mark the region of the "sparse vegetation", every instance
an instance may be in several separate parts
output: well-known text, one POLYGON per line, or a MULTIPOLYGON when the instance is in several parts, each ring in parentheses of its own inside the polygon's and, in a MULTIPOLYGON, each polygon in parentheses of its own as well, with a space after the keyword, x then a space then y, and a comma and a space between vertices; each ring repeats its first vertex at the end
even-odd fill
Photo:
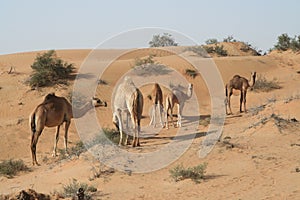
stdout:
POLYGON ((203 163, 205 164, 200 164, 196 166, 192 167, 184 168, 182 164, 177 166, 169 171, 170 172, 170 176, 174 179, 173 180, 177 182, 178 181, 190 178, 191 179, 196 183, 199 183, 203 178, 204 180, 204 175, 206 171, 205 171, 207 167, 207 163, 203 163))
POLYGON ((139 76, 154 76, 167 74, 171 72, 172 71, 165 66, 166 65, 158 64, 146 64, 142 65, 134 67, 134 73, 139 76))
POLYGON ((253 91, 258 91, 267 92, 271 91, 275 89, 281 89, 281 87, 278 82, 276 78, 275 78, 272 80, 267 80, 265 76, 260 75, 258 76, 253 88, 255 90, 253 91))
POLYGON ((206 58, 210 56, 206 53, 210 53, 208 52, 207 52, 205 48, 202 46, 190 46, 192 47, 188 47, 183 51, 190 51, 194 53, 198 56, 199 56, 206 58))
POLYGON ((194 78, 198 75, 198 72, 196 70, 190 69, 186 69, 185 72, 186 75, 191 77, 194 78))
POLYGON ((277 37, 277 42, 274 46, 275 49, 282 51, 286 51, 290 49, 296 52, 300 50, 300 35, 296 36, 293 37, 295 38, 291 38, 287 33, 285 33, 277 37))
POLYGON ((22 160, 6 160, 0 163, 0 175, 3 175, 11 178, 11 177, 15 176, 18 172, 23 171, 29 171, 29 169, 24 163, 22 160))
POLYGON ((218 40, 214 38, 210 39, 209 39, 204 42, 208 45, 213 44, 217 44, 218 42, 218 40))
POLYGON ((135 65, 133 66, 139 66, 147 64, 153 64, 157 63, 153 60, 154 55, 150 54, 148 57, 144 58, 136 58, 135 61, 135 65))
POLYGON ((51 50, 47 52, 42 54, 38 54, 34 62, 31 66, 32 70, 33 68, 33 73, 32 73, 28 82, 31 87, 38 87, 49 86, 57 84, 67 84, 67 80, 72 72, 73 72, 74 68, 73 64, 70 64, 64 61, 56 56, 56 52, 53 50, 51 50))
POLYGON ((178 46, 178 43, 176 43, 174 38, 173 38, 171 34, 167 33, 162 34, 164 35, 157 34, 159 35, 154 35, 152 39, 149 43, 150 47, 157 47, 174 46, 178 46))
POLYGON ((214 49, 215 53, 220 56, 227 56, 228 54, 226 50, 225 50, 223 45, 219 46, 220 45, 216 45, 214 49))
POLYGON ((237 42, 236 38, 235 40, 234 37, 231 35, 227 36, 227 37, 223 39, 223 42, 237 42))
POLYGON ((85 194, 85 199, 91 199, 91 193, 98 191, 96 190, 98 189, 93 186, 89 186, 88 184, 79 182, 75 179, 72 179, 69 184, 63 186, 63 190, 60 192, 55 192, 53 193, 57 193, 61 196, 65 198, 76 198, 77 190, 78 192, 79 188, 82 188, 85 194))
POLYGON ((108 85, 108 82, 102 79, 99 79, 98 82, 99 85, 108 85))
POLYGON ((208 53, 214 53, 220 56, 227 56, 228 54, 226 50, 224 49, 224 45, 217 45, 217 44, 214 46, 203 46, 203 47, 207 52, 208 53))

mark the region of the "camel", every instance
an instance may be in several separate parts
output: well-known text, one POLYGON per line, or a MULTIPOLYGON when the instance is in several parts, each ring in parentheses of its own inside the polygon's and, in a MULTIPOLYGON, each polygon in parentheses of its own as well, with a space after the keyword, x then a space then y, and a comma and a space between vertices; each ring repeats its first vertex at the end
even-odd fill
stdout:
MULTIPOLYGON (((140 90, 135 86, 133 82, 129 77, 125 77, 124 81, 121 83, 117 89, 116 94, 114 99, 114 103, 113 122, 117 128, 120 132, 120 138, 119 145, 122 146, 123 136, 122 113, 126 113, 128 119, 129 114, 133 125, 133 131, 134 129, 132 147, 140 146, 139 140, 140 128, 140 122, 142 117, 143 105, 143 96, 140 90)), ((127 144, 128 140, 128 134, 127 132, 125 142, 124 144, 127 144)), ((128 126, 128 121, 127 124, 128 126)))
POLYGON ((232 114, 231 106, 230 101, 231 96, 233 93, 233 89, 239 90, 241 91, 240 102, 240 113, 242 113, 242 104, 244 104, 244 112, 247 112, 246 105, 246 96, 248 87, 253 88, 256 78, 256 72, 252 72, 249 80, 248 80, 245 78, 238 75, 235 75, 229 82, 225 87, 226 98, 225 100, 226 114, 232 114), (228 113, 227 107, 228 107, 230 112, 228 113), (229 95, 228 93, 229 90, 229 95))
POLYGON ((152 94, 148 96, 150 100, 152 100, 153 105, 151 111, 151 119, 149 125, 154 125, 155 128, 156 126, 156 118, 157 114, 156 113, 158 108, 159 115, 160 119, 160 123, 162 127, 164 126, 163 119, 162 121, 163 107, 163 98, 162 91, 159 84, 157 83, 155 83, 151 93, 152 94))
POLYGON ((53 93, 49 93, 44 99, 44 101, 36 107, 29 117, 29 122, 32 133, 31 146, 32 157, 33 165, 39 165, 36 158, 36 147, 39 137, 43 131, 44 127, 57 127, 55 136, 55 140, 53 154, 54 158, 56 155, 56 150, 59 137, 60 126, 65 122, 65 129, 64 142, 66 154, 68 154, 67 147, 67 143, 68 131, 72 118, 78 118, 82 117, 85 113, 94 107, 101 106, 107 106, 106 102, 103 102, 99 99, 93 97, 92 101, 87 103, 81 108, 75 110, 74 115, 73 114, 72 106, 66 98, 57 96, 53 93))
POLYGON ((165 120, 167 130, 169 128, 168 123, 168 114, 170 117, 173 125, 175 128, 175 125, 173 119, 173 109, 175 104, 177 104, 178 111, 177 114, 177 127, 181 127, 182 112, 185 102, 186 101, 192 97, 193 89, 193 84, 189 83, 187 93, 185 93, 177 89, 174 89, 171 94, 168 94, 166 98, 166 114, 165 116, 166 120, 165 120), (169 113, 169 109, 170 111, 170 116, 169 113))

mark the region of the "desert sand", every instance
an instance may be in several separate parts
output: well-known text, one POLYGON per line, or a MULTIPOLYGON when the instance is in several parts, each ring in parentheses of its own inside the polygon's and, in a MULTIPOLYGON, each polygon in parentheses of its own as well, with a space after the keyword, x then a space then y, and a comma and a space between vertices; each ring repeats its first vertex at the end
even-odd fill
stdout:
MULTIPOLYGON (((198 151, 208 129, 201 121, 211 113, 211 104, 209 92, 201 74, 194 79, 184 74, 186 68, 193 68, 186 61, 175 55, 156 50, 155 60, 176 70, 190 82, 194 84, 194 93, 197 97, 199 108, 201 112, 197 134, 188 150, 174 162, 159 170, 147 173, 129 173, 117 171, 95 177, 96 171, 108 169, 103 163, 99 163, 89 152, 85 152, 78 157, 73 157, 63 160, 51 157, 54 140, 55 128, 45 128, 39 140, 37 147, 37 158, 42 166, 32 166, 30 147, 31 134, 28 124, 28 118, 33 109, 41 102, 46 94, 53 92, 60 96, 66 96, 72 91, 73 79, 68 86, 63 85, 32 90, 25 83, 32 71, 30 66, 39 52, 29 52, 5 55, 0 55, 0 157, 1 161, 11 159, 22 159, 31 171, 18 174, 12 178, 0 176, 0 194, 4 195, 16 193, 22 190, 31 189, 41 193, 50 194, 60 190, 73 179, 86 183, 97 188, 97 192, 93 194, 93 199, 273 199, 300 199, 300 173, 295 170, 300 167, 300 122, 290 122, 293 118, 300 121, 300 92, 299 88, 300 74, 300 55, 292 52, 273 52, 264 56, 239 55, 237 50, 232 43, 229 47, 235 56, 221 57, 214 57, 213 60, 218 68, 225 85, 235 73, 249 78, 251 71, 255 71, 269 80, 276 79, 282 88, 266 92, 248 91, 247 99, 248 113, 239 113, 239 92, 235 91, 232 97, 232 105, 233 115, 226 117, 221 138, 212 151, 204 158, 199 158, 198 151), (186 167, 191 167, 203 163, 208 163, 204 179, 198 185, 189 179, 176 182, 170 177, 169 170, 180 164, 186 167), (280 116, 283 120, 280 125, 272 115, 280 116), (12 65, 15 69, 11 74, 7 73, 12 65)), ((135 50, 117 59, 105 71, 102 79, 109 83, 105 85, 99 85, 96 91, 97 97, 108 102, 108 107, 96 108, 97 117, 103 127, 114 128, 112 121, 111 100, 115 85, 121 76, 131 69, 135 58, 149 55, 149 50, 135 50)), ((135 149, 124 147, 126 150, 138 153, 153 151, 170 142, 178 129, 171 126, 169 130, 163 130, 153 137, 141 139, 141 147, 135 149)), ((74 64, 77 71, 91 50, 58 50, 56 54, 64 60, 74 64)), ((146 96, 150 94, 151 84, 141 87, 145 102, 142 123, 145 127, 149 122, 149 110, 151 102, 146 96)), ((80 139, 73 121, 69 131, 69 147, 74 146, 80 139)), ((109 56, 114 50, 101 50, 103 55, 109 56)), ((63 133, 57 147, 63 150, 63 133)), ((194 54, 187 55, 194 59, 198 59, 194 54)), ((168 92, 166 88, 163 89, 164 94, 168 92)))

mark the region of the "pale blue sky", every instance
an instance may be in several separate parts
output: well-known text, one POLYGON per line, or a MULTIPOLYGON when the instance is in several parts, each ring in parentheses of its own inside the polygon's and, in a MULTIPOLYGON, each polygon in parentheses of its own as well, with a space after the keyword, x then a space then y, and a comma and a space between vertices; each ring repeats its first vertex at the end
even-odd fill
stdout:
POLYGON ((158 0, 145 1, 141 0, 109 0, 105 1, 87 0, 51 0, 47 1, 31 0, 26 1, 9 0, 0 2, 0 23, 1 27, 0 48, 0 54, 49 49, 66 49, 93 48, 106 39, 121 32, 142 27, 158 27, 170 29, 183 33, 196 40, 200 45, 210 38, 221 40, 229 35, 233 35, 236 39, 248 42, 259 49, 267 50, 275 45, 278 34, 287 33, 291 36, 300 35, 300 2, 296 0, 267 0, 263 1, 255 0, 244 1, 240 0, 213 0, 203 1, 199 0, 181 1, 172 0, 168 1, 158 0))

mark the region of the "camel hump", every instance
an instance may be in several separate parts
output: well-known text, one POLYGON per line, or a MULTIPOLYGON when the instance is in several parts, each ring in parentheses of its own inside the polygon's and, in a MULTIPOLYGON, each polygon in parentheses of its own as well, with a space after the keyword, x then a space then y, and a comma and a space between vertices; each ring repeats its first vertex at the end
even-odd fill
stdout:
POLYGON ((55 93, 53 92, 48 94, 47 94, 44 99, 44 101, 50 100, 51 98, 56 97, 55 93))
POLYGON ((233 78, 241 78, 241 76, 239 75, 234 75, 233 78))

